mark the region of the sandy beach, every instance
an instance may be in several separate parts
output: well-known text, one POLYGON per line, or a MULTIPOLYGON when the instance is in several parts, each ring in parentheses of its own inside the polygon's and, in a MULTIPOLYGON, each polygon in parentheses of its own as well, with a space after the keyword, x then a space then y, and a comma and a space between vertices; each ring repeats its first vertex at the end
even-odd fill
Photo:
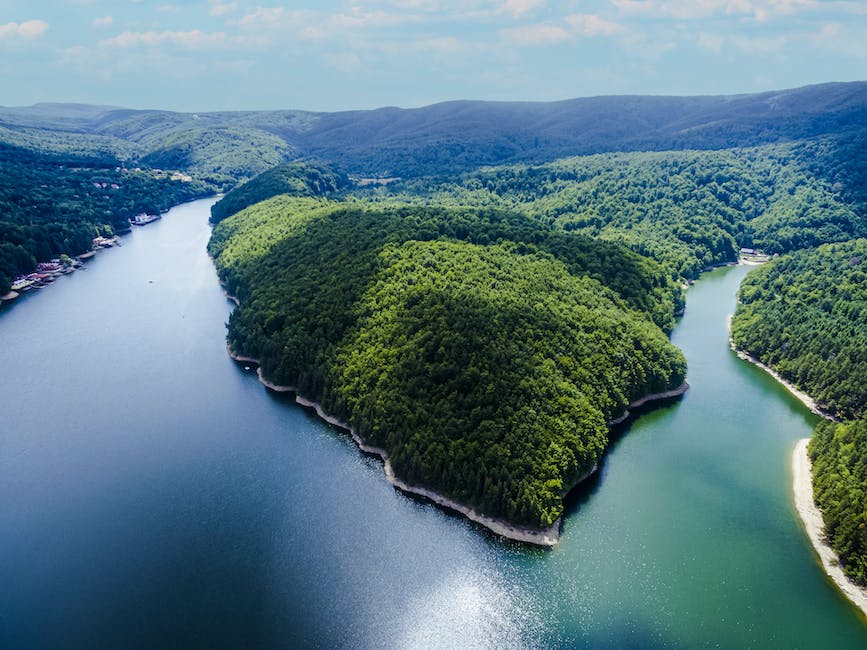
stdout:
POLYGON ((793 487, 796 508, 814 548, 827 574, 835 584, 863 613, 867 616, 867 589, 855 584, 845 576, 834 551, 826 541, 824 534, 824 524, 821 511, 814 504, 811 476, 811 464, 807 452, 808 439, 798 440, 792 455, 793 487))

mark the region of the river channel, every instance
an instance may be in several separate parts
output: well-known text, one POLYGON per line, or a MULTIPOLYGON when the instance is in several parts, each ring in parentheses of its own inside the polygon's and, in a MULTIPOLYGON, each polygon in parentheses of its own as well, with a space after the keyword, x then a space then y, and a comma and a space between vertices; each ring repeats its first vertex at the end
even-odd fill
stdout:
POLYGON ((764 372, 737 358, 728 347, 726 325, 745 266, 709 272, 688 291, 687 312, 672 336, 688 357, 690 390, 680 401, 646 412, 621 430, 598 474, 572 494, 560 544, 549 552, 502 540, 459 517, 398 492, 385 481, 380 461, 362 455, 349 438, 284 397, 268 392, 249 371, 225 355, 225 322, 231 310, 206 253, 209 200, 175 207, 160 221, 138 229, 117 248, 103 251, 79 271, 0 312, 0 648, 433 648, 586 647, 867 648, 866 623, 823 575, 797 517, 791 495, 790 454, 796 440, 809 435, 816 418, 764 372))

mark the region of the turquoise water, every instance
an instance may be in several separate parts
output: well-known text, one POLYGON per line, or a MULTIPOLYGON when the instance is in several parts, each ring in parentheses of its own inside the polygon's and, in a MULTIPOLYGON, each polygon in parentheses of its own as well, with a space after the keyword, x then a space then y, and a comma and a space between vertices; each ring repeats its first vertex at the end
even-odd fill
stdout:
POLYGON ((689 360, 690 390, 682 400, 642 415, 621 431, 599 473, 572 495, 560 545, 548 552, 497 539, 471 523, 395 491, 384 480, 380 462, 362 455, 347 437, 283 397, 275 396, 225 355, 224 324, 231 310, 206 254, 208 201, 187 204, 125 238, 123 247, 101 253, 82 270, 0 314, 0 648, 183 647, 299 647, 408 648, 488 647, 867 648, 867 626, 822 574, 798 521, 791 498, 790 453, 796 440, 809 434, 816 418, 772 379, 728 350, 725 320, 746 267, 709 272, 688 292, 688 311, 673 336, 689 360))

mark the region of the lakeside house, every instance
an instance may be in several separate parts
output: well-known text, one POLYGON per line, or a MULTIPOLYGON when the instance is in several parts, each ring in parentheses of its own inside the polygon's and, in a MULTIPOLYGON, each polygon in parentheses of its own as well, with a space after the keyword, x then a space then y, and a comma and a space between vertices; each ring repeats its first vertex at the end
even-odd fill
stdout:
POLYGON ((142 226, 157 220, 162 217, 158 214, 153 214, 141 213, 129 219, 130 224, 136 226, 142 226))

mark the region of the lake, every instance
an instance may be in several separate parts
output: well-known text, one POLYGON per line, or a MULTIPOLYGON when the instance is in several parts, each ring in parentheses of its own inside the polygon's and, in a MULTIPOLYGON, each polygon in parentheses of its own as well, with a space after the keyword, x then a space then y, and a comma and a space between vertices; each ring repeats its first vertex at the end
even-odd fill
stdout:
POLYGON ((690 390, 682 400, 645 413, 620 430, 599 472, 571 495, 560 544, 549 552, 496 538, 468 521, 398 492, 385 481, 380 461, 361 454, 347 435, 258 383, 254 373, 227 358, 224 326, 231 309, 205 250, 209 233, 209 200, 185 204, 123 239, 123 246, 101 252, 82 270, 0 312, 0 648, 298 648, 718 647, 867 648, 866 623, 826 579, 802 530, 791 496, 790 454, 796 440, 809 434, 817 418, 764 372, 737 358, 727 345, 726 321, 746 266, 709 272, 688 291, 687 312, 672 336, 688 357, 690 390))

